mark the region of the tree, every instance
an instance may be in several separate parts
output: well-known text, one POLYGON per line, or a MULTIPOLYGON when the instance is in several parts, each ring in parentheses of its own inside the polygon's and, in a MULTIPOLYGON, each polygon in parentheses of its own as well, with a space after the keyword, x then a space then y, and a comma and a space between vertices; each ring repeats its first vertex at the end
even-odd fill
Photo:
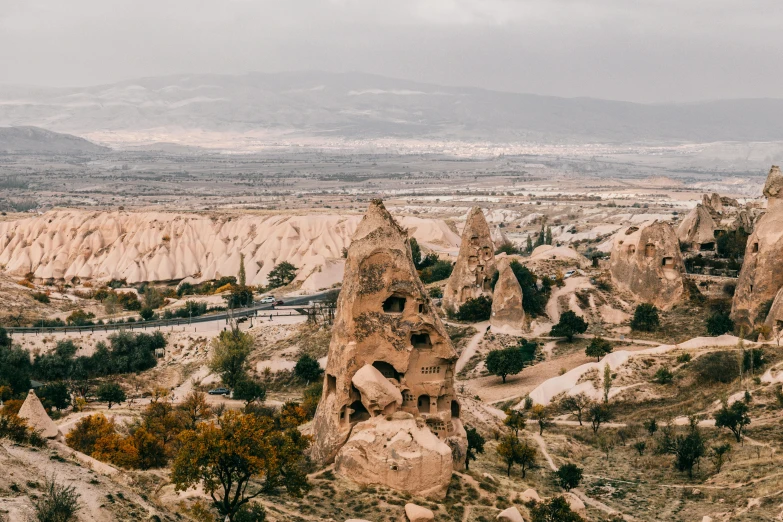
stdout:
POLYGON ((145 321, 149 321, 153 319, 155 315, 154 311, 152 308, 144 306, 140 311, 140 315, 141 319, 145 321))
POLYGON ((521 443, 515 434, 508 434, 501 438, 501 440, 497 447, 497 452, 503 461, 507 466, 507 476, 510 476, 510 474, 513 464, 517 463, 521 455, 521 443))
POLYGON ((593 403, 588 410, 588 418, 590 421, 594 433, 597 433, 602 423, 609 422, 612 417, 611 411, 607 403, 593 403))
POLYGON ((32 503, 36 522, 66 522, 75 521, 77 514, 81 509, 79 500, 80 496, 76 491, 75 486, 65 486, 56 482, 56 476, 53 474, 50 479, 47 476, 42 494, 33 498, 32 503))
POLYGON ((245 262, 245 258, 244 254, 240 254, 240 265, 238 275, 238 286, 242 287, 246 287, 246 279, 245 262))
POLYGON ((199 422, 211 416, 212 411, 206 400, 206 394, 193 390, 185 398, 183 402, 178 405, 178 409, 182 412, 185 419, 184 429, 191 430, 195 429, 199 422))
POLYGON ((30 377, 32 369, 32 365, 29 352, 17 345, 12 345, 9 339, 4 346, 0 346, 0 384, 7 385, 12 389, 14 394, 20 394, 25 392, 30 389, 30 377))
POLYGON ((688 434, 684 436, 681 435, 676 437, 674 443, 674 449, 675 459, 674 464, 676 469, 681 472, 687 472, 690 479, 693 477, 693 468, 705 454, 705 447, 704 440, 700 432, 696 423, 692 421, 690 429, 688 434))
POLYGON ((525 341, 523 341, 519 346, 490 351, 487 355, 485 363, 488 372, 493 375, 500 376, 505 384, 507 375, 515 375, 522 371, 524 367, 534 360, 537 344, 525 341))
POLYGON ((644 426, 645 428, 648 432, 650 436, 653 436, 658 430, 658 424, 656 419, 654 418, 650 418, 649 420, 645 421, 644 426))
POLYGON ((749 409, 747 404, 743 401, 738 400, 728 406, 725 402, 720 410, 714 414, 716 428, 726 427, 731 430, 735 437, 737 442, 741 442, 742 440, 745 427, 752 422, 748 414, 749 409))
POLYGON ((80 326, 85 326, 93 324, 92 320, 96 316, 90 312, 86 312, 81 309, 77 309, 69 315, 66 319, 67 324, 71 325, 80 326))
POLYGON ((526 420, 523 413, 517 410, 510 409, 506 411, 506 417, 504 421, 504 425, 510 428, 516 437, 520 429, 524 429, 526 425, 526 420))
POLYGON ((270 289, 286 286, 291 283, 296 277, 297 267, 287 261, 283 261, 275 266, 270 272, 267 277, 270 289))
POLYGON ((594 337, 590 343, 587 347, 585 351, 586 356, 590 357, 594 357, 598 360, 605 355, 611 353, 613 349, 612 344, 608 341, 600 337, 594 337))
POLYGON ((317 380, 323 371, 320 366, 320 365, 316 359, 308 354, 303 354, 297 361, 294 370, 295 375, 306 382, 313 382, 317 380))
POLYGON ((561 410, 572 413, 576 415, 580 426, 583 426, 582 421, 583 413, 589 406, 592 402, 590 398, 582 392, 574 396, 566 395, 561 399, 559 405, 561 410))
POLYGON ((732 448, 730 444, 726 443, 726 444, 717 445, 710 448, 710 457, 716 469, 716 473, 720 472, 725 459, 728 455, 732 448))
POLYGON ((734 330, 734 323, 727 312, 723 311, 715 311, 707 320, 706 326, 708 334, 712 336, 719 336, 734 330))
POLYGON ((530 409, 531 417, 538 422, 539 426, 539 435, 542 435, 544 430, 552 425, 550 418, 550 413, 548 408, 540 404, 537 404, 530 409))
POLYGON ((222 332, 212 342, 213 353, 210 362, 210 369, 219 375, 223 384, 232 389, 245 373, 245 362, 253 348, 253 337, 236 327, 222 332))
POLYGON ((582 517, 572 511, 568 502, 563 496, 557 496, 548 501, 538 502, 531 508, 531 522, 585 522, 582 517))
MULTIPOLYGON (((180 436, 181 446, 172 466, 171 479, 177 491, 184 491, 192 487, 201 486, 212 499, 213 505, 221 516, 233 522, 239 509, 264 491, 260 488, 254 491, 249 488, 251 479, 264 479, 267 475, 267 470, 280 465, 278 459, 284 458, 270 439, 274 425, 270 418, 228 410, 217 421, 200 423, 196 429, 183 432, 180 436)), ((288 493, 294 495, 299 494, 294 486, 288 493)), ((304 453, 297 448, 298 454, 304 453)))
POLYGON ((111 382, 108 382, 100 385, 97 391, 98 400, 108 403, 108 407, 110 410, 113 404, 120 404, 126 400, 126 394, 119 384, 111 382))
POLYGON ((575 335, 584 333, 587 329, 588 325, 584 320, 573 312, 569 310, 561 314, 558 324, 554 325, 549 334, 554 337, 566 337, 568 342, 572 342, 575 335))
POLYGON ((517 453, 516 463, 520 465, 522 473, 522 479, 526 478, 526 473, 527 471, 536 467, 536 449, 526 441, 522 441, 519 445, 518 455, 517 453))
POLYGON ((489 296, 482 295, 476 298, 471 298, 461 305, 456 314, 456 318, 461 321, 472 322, 486 321, 491 317, 492 300, 489 296))
POLYGON ((633 448, 639 453, 639 456, 643 456, 644 452, 646 448, 646 442, 644 441, 638 441, 633 444, 633 448))
POLYGON ((481 434, 474 428, 466 425, 467 443, 467 449, 466 454, 465 469, 469 470, 469 462, 472 460, 477 460, 477 454, 484 454, 484 448, 485 440, 481 434))
POLYGON ((638 304, 635 310, 631 323, 631 327, 633 330, 651 332, 657 329, 660 325, 660 321, 657 307, 648 303, 638 304))
POLYGON ((234 387, 233 399, 242 400, 248 404, 257 400, 260 402, 264 401, 266 397, 266 389, 260 382, 246 375, 236 383, 234 387))
POLYGON ((581 481, 583 476, 583 469, 572 463, 568 463, 561 466, 555 473, 557 480, 559 486, 567 491, 577 487, 581 481))
POLYGON ((609 395, 613 381, 613 378, 609 364, 605 364, 604 367, 603 378, 602 382, 603 386, 603 394, 604 402, 607 403, 608 401, 609 395))
POLYGON ((422 269, 420 265, 422 256, 420 246, 415 238, 411 237, 409 240, 412 257, 412 260, 416 269, 418 270, 422 269))
POLYGON ((547 227, 546 231, 545 240, 545 244, 549 245, 553 245, 553 240, 551 227, 547 227))
POLYGON ((536 275, 518 261, 514 260, 509 265, 513 272, 523 291, 523 310, 532 317, 536 317, 545 314, 545 310, 551 288, 551 280, 548 278, 539 279, 536 275))
POLYGON ((71 399, 68 387, 64 382, 55 382, 48 384, 39 390, 37 393, 39 397, 45 406, 53 407, 59 410, 65 409, 70 405, 71 399))

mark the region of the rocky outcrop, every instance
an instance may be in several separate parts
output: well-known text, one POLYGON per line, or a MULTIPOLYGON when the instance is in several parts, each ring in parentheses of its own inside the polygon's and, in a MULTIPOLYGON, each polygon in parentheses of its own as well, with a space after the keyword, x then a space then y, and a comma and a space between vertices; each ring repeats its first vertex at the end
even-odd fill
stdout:
POLYGON ((429 522, 435 519, 434 513, 430 510, 421 506, 415 505, 417 504, 407 503, 405 506, 405 513, 407 518, 409 522, 429 522))
POLYGON ((765 318, 759 316, 759 310, 767 303, 774 298, 783 284, 783 192, 783 176, 777 166, 773 166, 769 173, 764 189, 764 194, 767 198, 767 211, 757 222, 752 234, 748 238, 743 265, 739 275, 732 305, 732 318, 738 326, 743 327, 748 331, 765 318))
POLYGON ((764 327, 761 331, 760 336, 761 334, 760 340, 783 340, 783 288, 782 286, 776 295, 764 322, 764 327))
POLYGON ((56 438, 59 434, 59 429, 46 412, 40 400, 31 388, 17 415, 26 421, 29 427, 38 432, 45 438, 56 438))
MULTIPOLYGON (((92 212, 80 210, 62 210, 20 220, 0 221, 0 269, 16 277, 23 277, 29 273, 42 280, 87 281, 125 280, 130 284, 147 281, 168 281, 185 279, 199 281, 238 275, 240 255, 244 254, 248 285, 266 285, 268 273, 280 262, 287 261, 299 268, 297 279, 305 289, 314 290, 330 287, 342 279, 344 261, 342 254, 360 221, 360 216, 327 214, 293 215, 207 214, 164 212, 92 212)), ((414 236, 425 249, 456 248, 460 238, 442 221, 405 216, 400 223, 414 231, 414 236)))
POLYGON ((357 229, 347 254, 345 275, 337 306, 322 396, 314 421, 312 457, 316 462, 325 463, 335 460, 341 473, 358 481, 378 483, 413 491, 445 491, 452 468, 464 465, 466 435, 459 419, 460 411, 454 388, 454 371, 457 355, 440 319, 435 313, 413 265, 407 234, 394 220, 379 200, 374 200, 357 229), (389 469, 388 461, 400 460, 397 470, 389 469), (417 469, 423 461, 435 471, 417 469), (413 453, 397 452, 402 447, 408 447, 413 453), (395 440, 394 445, 385 439, 386 434, 395 440), (353 469, 361 462, 364 469, 353 469), (448 462, 449 473, 442 472, 448 462), (421 452, 426 447, 427 458, 421 452))
POLYGON ((499 522, 525 522, 522 516, 517 508, 512 506, 500 512, 496 518, 499 522))
POLYGON ((495 249, 485 217, 480 207, 474 207, 469 211, 463 232, 457 261, 445 287, 443 298, 443 309, 455 311, 469 299, 492 294, 491 282, 496 270, 494 253, 495 249))
POLYGON ((701 204, 697 204, 682 221, 677 229, 677 237, 680 242, 687 245, 689 249, 698 251, 705 250, 714 250, 716 239, 715 234, 717 226, 710 213, 705 206, 701 204))
POLYGON ((696 205, 683 220, 677 228, 678 240, 690 250, 697 251, 716 251, 717 241, 721 234, 743 228, 749 234, 753 228, 753 223, 757 213, 751 206, 742 206, 736 199, 720 196, 716 193, 703 195, 701 203, 696 205))
POLYGON ((522 289, 510 265, 510 259, 503 257, 498 260, 499 276, 494 288, 490 322, 493 331, 511 335, 520 334, 526 330, 525 315, 523 307, 523 294, 522 289))
POLYGON ((684 291, 683 277, 684 267, 676 234, 668 223, 655 221, 638 227, 634 226, 619 231, 615 236, 610 261, 610 270, 613 282, 619 287, 632 293, 638 301, 653 304, 659 308, 666 310, 679 301, 684 291))

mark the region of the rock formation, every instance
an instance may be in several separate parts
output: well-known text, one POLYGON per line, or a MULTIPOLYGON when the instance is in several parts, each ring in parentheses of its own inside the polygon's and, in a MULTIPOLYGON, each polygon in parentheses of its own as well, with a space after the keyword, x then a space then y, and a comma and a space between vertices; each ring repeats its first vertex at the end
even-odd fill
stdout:
POLYGON ((511 335, 516 335, 526 331, 525 314, 523 307, 523 296, 522 289, 510 265, 511 260, 505 256, 498 259, 499 278, 494 288, 490 322, 493 331, 511 335))
POLYGON ((677 229, 678 240, 682 243, 688 245, 689 249, 698 251, 707 250, 714 250, 715 248, 717 226, 710 213, 705 206, 701 204, 697 204, 682 221, 677 229))
MULTIPOLYGON (((251 285, 267 285, 267 276, 276 264, 286 260, 299 268, 297 279, 308 290, 328 288, 342 279, 344 262, 342 255, 361 218, 353 215, 316 214, 306 215, 256 215, 176 213, 170 212, 92 212, 80 210, 51 211, 41 216, 0 222, 0 266, 10 275, 21 278, 32 272, 38 279, 56 281, 94 281, 125 280, 130 284, 147 281, 172 281, 184 279, 195 282, 237 275, 241 253, 245 256, 247 283, 251 285)), ((406 217, 401 220, 425 249, 456 248, 460 238, 441 220, 406 217)))
POLYGON ((739 275, 732 306, 732 317, 736 324, 749 330, 758 322, 766 319, 759 316, 759 310, 767 303, 774 298, 783 284, 783 192, 783 177, 778 166, 773 166, 770 171, 763 192, 767 199, 767 211, 758 221, 747 243, 743 265, 739 275))
POLYGON ((46 412, 40 400, 31 388, 17 415, 26 421, 29 427, 38 432, 45 438, 56 438, 59 433, 59 429, 46 412))
POLYGON ((656 221, 638 227, 632 226, 618 232, 615 237, 610 260, 610 270, 613 282, 619 287, 631 292, 641 302, 651 303, 661 309, 668 309, 680 299, 684 290, 683 278, 684 268, 677 237, 672 227, 667 223, 656 221))
POLYGON ((457 355, 440 319, 434 312, 413 264, 407 234, 393 219, 380 200, 374 200, 357 228, 347 255, 344 281, 338 302, 327 364, 323 394, 314 420, 312 458, 321 464, 335 460, 337 472, 362 483, 377 483, 419 494, 444 495, 453 469, 464 465, 466 434, 459 419, 460 409, 453 386, 454 368, 457 355))
POLYGON ((783 340, 783 287, 777 292, 777 293, 766 317, 764 321, 764 327, 762 330, 760 340, 783 340))
POLYGON ((698 251, 712 251, 716 250, 717 238, 723 233, 736 230, 741 228, 750 234, 752 230, 756 212, 748 206, 742 206, 736 199, 719 196, 716 192, 710 195, 704 194, 701 203, 696 205, 681 222, 677 229, 678 240, 691 250, 698 251))
POLYGON ((478 297, 482 295, 491 295, 491 282, 496 270, 494 253, 495 249, 487 222, 482 211, 479 207, 472 207, 468 214, 463 232, 457 261, 445 287, 443 298, 443 307, 447 310, 456 310, 469 299, 478 297))
POLYGON ((525 522, 522 516, 516 507, 512 506, 502 511, 497 515, 496 520, 503 522, 525 522))
POLYGON ((430 510, 421 506, 415 505, 417 504, 407 503, 405 506, 405 513, 407 518, 409 522, 427 522, 431 521, 435 519, 434 513, 430 510))

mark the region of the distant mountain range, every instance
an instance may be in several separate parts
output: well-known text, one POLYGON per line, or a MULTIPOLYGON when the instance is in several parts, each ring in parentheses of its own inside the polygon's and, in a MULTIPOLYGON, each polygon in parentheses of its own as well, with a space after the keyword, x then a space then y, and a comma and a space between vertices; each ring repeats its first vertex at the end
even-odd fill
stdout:
POLYGON ((27 126, 19 127, 0 127, 0 153, 27 153, 50 154, 66 154, 99 153, 108 151, 109 149, 73 135, 54 132, 40 128, 27 126))
POLYGON ((141 131, 153 129, 197 129, 220 132, 272 131, 302 136, 360 138, 424 138, 503 141, 584 142, 670 142, 753 141, 783 140, 783 99, 740 99, 681 104, 643 104, 584 98, 562 98, 457 87, 446 87, 358 73, 290 73, 231 75, 198 74, 154 77, 84 88, 53 88, 0 86, 0 125, 32 125, 75 134, 103 131, 141 131))

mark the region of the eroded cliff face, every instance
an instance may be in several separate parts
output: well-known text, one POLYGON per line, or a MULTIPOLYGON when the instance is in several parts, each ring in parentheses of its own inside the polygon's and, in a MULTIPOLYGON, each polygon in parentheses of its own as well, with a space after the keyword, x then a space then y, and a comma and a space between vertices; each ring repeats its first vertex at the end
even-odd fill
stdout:
MULTIPOLYGON (((383 442, 390 433, 410 434, 411 424, 430 433, 439 444, 430 448, 433 459, 441 459, 444 449, 448 449, 448 459, 458 468, 464 461, 466 435, 459 419, 460 408, 454 389, 454 371, 457 355, 440 319, 435 313, 413 265, 407 234, 394 220, 379 200, 374 200, 357 228, 347 255, 344 281, 338 302, 322 397, 314 421, 313 459, 321 464, 337 459, 339 472, 359 482, 376 482, 399 488, 399 477, 385 469, 361 470, 351 463, 367 452, 362 461, 367 466, 396 466, 398 470, 406 470, 406 491, 431 491, 433 495, 445 494, 448 482, 442 483, 443 473, 430 474, 410 469, 420 465, 383 442)), ((422 436, 422 440, 433 441, 432 437, 422 436)))
POLYGON ((772 166, 764 188, 764 195, 768 198, 767 211, 757 222, 753 232, 748 239, 743 265, 738 280, 732 305, 732 318, 738 326, 743 327, 749 332, 757 322, 765 321, 765 317, 759 317, 759 310, 774 298, 783 285, 783 191, 783 176, 777 166, 772 166))
POLYGON ((684 267, 677 237, 672 227, 667 223, 656 221, 646 225, 629 227, 618 232, 615 237, 610 260, 610 270, 613 282, 620 287, 632 293, 639 302, 651 303, 663 310, 668 309, 679 301, 684 291, 683 277, 684 267))
POLYGON ((455 311, 469 299, 485 295, 491 296, 492 292, 491 285, 492 278, 497 270, 494 253, 495 249, 489 228, 482 210, 478 207, 472 207, 468 214, 462 237, 458 258, 453 271, 448 280, 445 288, 442 302, 444 309, 455 311))

